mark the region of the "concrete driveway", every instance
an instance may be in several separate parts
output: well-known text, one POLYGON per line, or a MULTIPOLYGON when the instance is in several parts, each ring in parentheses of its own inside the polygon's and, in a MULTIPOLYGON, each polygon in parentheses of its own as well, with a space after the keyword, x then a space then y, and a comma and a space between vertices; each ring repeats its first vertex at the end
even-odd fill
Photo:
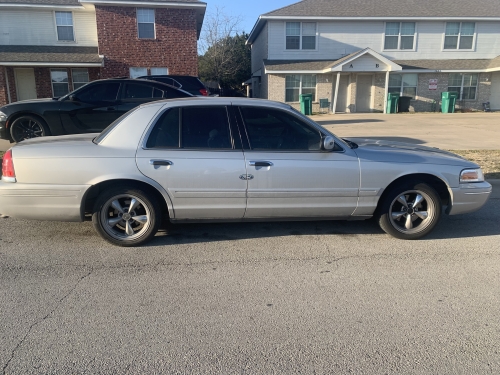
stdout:
POLYGON ((452 150, 495 149, 500 149, 500 112, 485 113, 446 114, 437 113, 433 114, 415 114, 411 113, 405 114, 338 114, 334 115, 328 114, 311 116, 312 119, 337 135, 343 137, 351 137, 374 138, 418 144, 452 150))
MULTIPOLYGON (((500 112, 495 113, 437 114, 395 114, 391 115, 377 114, 340 114, 332 115, 328 114, 311 116, 312 119, 339 136, 346 137, 360 137, 384 139, 419 144, 446 149, 460 150, 485 149, 500 149, 500 112)), ((4 140, 0 140, 0 151, 6 151, 12 144, 4 140)))

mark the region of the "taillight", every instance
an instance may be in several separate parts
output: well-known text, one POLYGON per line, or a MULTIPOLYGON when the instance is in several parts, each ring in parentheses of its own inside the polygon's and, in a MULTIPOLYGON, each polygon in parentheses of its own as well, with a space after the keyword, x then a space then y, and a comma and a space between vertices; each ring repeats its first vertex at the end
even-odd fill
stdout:
POLYGON ((16 181, 15 176, 16 178, 15 173, 13 161, 12 156, 12 150, 10 149, 4 154, 2 164, 2 180, 4 180, 10 182, 14 182, 16 181))
POLYGON ((208 92, 207 89, 203 88, 198 90, 200 91, 199 92, 204 96, 208 96, 208 92))

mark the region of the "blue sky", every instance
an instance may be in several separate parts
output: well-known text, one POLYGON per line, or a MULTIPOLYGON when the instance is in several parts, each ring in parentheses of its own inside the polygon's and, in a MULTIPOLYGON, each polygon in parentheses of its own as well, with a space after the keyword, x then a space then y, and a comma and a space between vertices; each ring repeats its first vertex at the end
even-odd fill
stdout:
POLYGON ((207 13, 210 13, 214 6, 224 7, 224 12, 231 15, 238 15, 242 17, 241 29, 249 34, 260 15, 285 6, 298 2, 298 0, 222 0, 200 0, 207 3, 207 13))

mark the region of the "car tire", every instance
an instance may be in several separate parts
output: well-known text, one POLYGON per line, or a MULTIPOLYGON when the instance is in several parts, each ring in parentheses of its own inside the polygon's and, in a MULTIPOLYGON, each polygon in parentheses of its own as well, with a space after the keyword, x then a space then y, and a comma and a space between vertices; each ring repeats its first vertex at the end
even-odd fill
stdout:
POLYGON ((12 125, 10 127, 10 133, 13 141, 17 143, 27 139, 51 135, 49 129, 46 123, 40 118, 35 116, 29 115, 22 115, 13 121, 12 125))
POLYGON ((160 206, 156 198, 151 194, 143 190, 132 187, 113 187, 100 194, 95 202, 92 219, 95 228, 102 238, 115 245, 124 247, 137 246, 141 245, 152 239, 158 230, 161 223, 161 213, 160 206))
POLYGON ((385 196, 380 206, 380 214, 378 218, 379 225, 387 234, 400 239, 415 240, 423 237, 430 233, 439 221, 442 211, 442 202, 437 192, 430 186, 424 183, 416 182, 407 182, 392 188, 385 196))

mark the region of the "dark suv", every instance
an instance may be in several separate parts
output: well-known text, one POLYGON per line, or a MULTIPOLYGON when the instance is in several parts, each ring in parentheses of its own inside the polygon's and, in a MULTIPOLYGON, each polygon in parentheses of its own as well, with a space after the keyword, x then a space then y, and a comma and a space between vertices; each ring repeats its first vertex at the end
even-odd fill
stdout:
POLYGON ((134 79, 106 79, 91 82, 72 92, 60 98, 29 100, 9 104, 0 108, 0 138, 6 139, 12 142, 19 142, 26 139, 43 136, 100 132, 111 123, 125 113, 143 103, 164 99, 188 97, 192 97, 193 95, 176 87, 155 81, 134 79))
POLYGON ((151 75, 147 76, 138 77, 141 79, 145 79, 152 80, 168 84, 181 89, 190 93, 196 96, 208 96, 208 91, 202 82, 198 78, 193 76, 171 75, 151 75))

